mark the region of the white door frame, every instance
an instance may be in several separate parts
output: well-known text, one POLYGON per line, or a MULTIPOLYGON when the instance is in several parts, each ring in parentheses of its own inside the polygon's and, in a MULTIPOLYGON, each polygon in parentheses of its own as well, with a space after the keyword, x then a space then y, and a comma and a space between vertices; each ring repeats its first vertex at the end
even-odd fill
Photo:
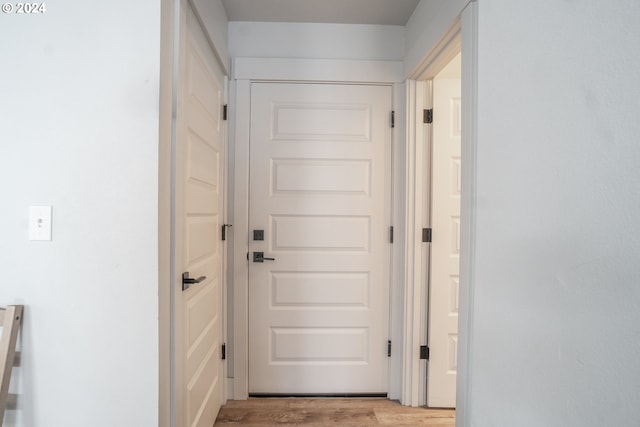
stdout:
POLYGON ((456 398, 457 408, 457 426, 471 426, 469 399, 471 380, 471 363, 473 356, 473 345, 472 327, 474 319, 474 275, 476 251, 475 246, 476 224, 476 211, 477 130, 478 58, 478 1, 472 1, 462 13, 462 133, 462 158, 467 160, 462 170, 461 229, 459 316, 458 369, 456 398))
POLYGON ((173 262, 171 254, 172 234, 172 146, 175 127, 173 123, 174 103, 174 64, 177 59, 174 43, 174 29, 175 13, 174 0, 162 0, 161 9, 160 80, 159 102, 160 110, 159 146, 158 159, 159 166, 158 177, 158 282, 159 324, 159 370, 158 423, 159 427, 171 427, 173 411, 172 373, 172 290, 174 285, 171 274, 173 262))
MULTIPOLYGON (((230 155, 234 157, 233 190, 234 220, 233 279, 233 346, 232 350, 233 366, 233 380, 229 381, 228 396, 236 400, 248 399, 248 264, 246 256, 248 252, 249 188, 250 101, 251 82, 313 82, 367 84, 385 84, 393 87, 396 124, 403 122, 403 103, 402 62, 298 59, 237 58, 233 62, 233 78, 230 91, 233 114, 231 128, 234 143, 230 155)), ((398 275, 402 274, 401 257, 397 249, 403 243, 397 238, 393 248, 390 313, 390 339, 397 342, 401 341, 402 278, 398 275)), ((390 360, 389 379, 389 397, 399 399, 401 371, 401 352, 397 351, 390 360)), ((404 140, 402 126, 398 126, 392 137, 394 158, 391 172, 401 170, 401 145, 396 142, 404 140)), ((392 222, 401 216, 402 204, 397 197, 405 193, 396 186, 399 180, 394 179, 392 194, 392 222)), ((401 225, 396 222, 397 235, 402 235, 401 225)))
POLYGON ((431 165, 430 151, 431 136, 424 124, 422 118, 423 109, 431 108, 430 89, 432 79, 449 63, 461 49, 461 21, 458 17, 450 26, 430 51, 407 83, 407 109, 408 113, 407 132, 407 166, 405 178, 407 183, 406 214, 407 230, 413 230, 407 233, 406 246, 406 289, 405 322, 405 372, 402 402, 406 405, 417 406, 426 404, 425 384, 427 379, 426 364, 419 359, 419 347, 426 344, 426 328, 430 246, 422 242, 421 229, 430 225, 430 187, 431 165))
POLYGON ((464 164, 462 175, 460 279, 460 301, 456 425, 467 426, 470 421, 468 410, 469 380, 468 375, 472 349, 471 325, 473 320, 473 272, 475 261, 474 239, 476 207, 475 196, 477 97, 477 33, 478 3, 472 0, 431 48, 417 69, 407 80, 407 105, 406 202, 405 209, 407 229, 405 275, 406 279, 404 344, 405 350, 402 404, 418 407, 423 394, 420 389, 426 380, 426 372, 420 363, 419 352, 424 324, 426 305, 421 305, 425 299, 427 270, 424 261, 427 249, 419 240, 419 232, 424 225, 419 222, 427 217, 425 196, 428 192, 424 177, 428 172, 426 160, 424 126, 421 119, 422 110, 428 108, 426 96, 426 80, 432 79, 458 52, 462 50, 462 106, 463 110, 462 137, 462 156, 464 164))

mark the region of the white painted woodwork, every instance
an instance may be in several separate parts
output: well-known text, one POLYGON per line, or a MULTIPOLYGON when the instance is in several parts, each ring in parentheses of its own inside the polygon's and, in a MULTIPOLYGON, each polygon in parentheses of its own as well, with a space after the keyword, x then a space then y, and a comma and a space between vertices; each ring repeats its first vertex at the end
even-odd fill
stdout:
POLYGON ((456 417, 460 422, 460 426, 467 427, 471 426, 471 418, 469 414, 471 382, 470 378, 471 372, 473 328, 475 289, 474 271, 477 254, 475 249, 477 210, 477 148, 478 128, 477 116, 478 86, 477 76, 478 58, 478 41, 477 37, 478 15, 478 3, 473 1, 461 14, 462 39, 461 60, 462 106, 462 123, 461 156, 464 160, 464 166, 462 170, 461 207, 461 237, 459 305, 458 336, 458 363, 456 389, 456 417))
POLYGON ((388 240, 390 220, 390 130, 391 86, 310 84, 252 83, 251 93, 250 190, 249 251, 263 251, 276 261, 249 262, 249 393, 387 393, 387 349, 388 329, 390 244, 388 240), (252 230, 264 230, 265 241, 252 241, 252 230))
POLYGON ((392 177, 391 221, 394 227, 394 242, 392 247, 390 307, 389 326, 390 330, 389 335, 394 345, 391 358, 389 360, 389 387, 388 398, 394 400, 400 400, 402 396, 403 379, 403 360, 404 356, 403 341, 404 311, 403 312, 405 284, 404 251, 406 236, 406 227, 404 211, 405 182, 402 176, 405 166, 406 152, 405 137, 407 116, 406 101, 406 85, 402 83, 393 85, 394 106, 396 122, 396 127, 392 133, 392 177))
POLYGON ((433 240, 431 246, 429 316, 429 338, 430 358, 428 363, 427 384, 427 405, 431 407, 455 407, 457 362, 459 273, 460 253, 460 208, 461 186, 461 80, 457 78, 435 78, 433 82, 433 108, 434 112, 432 152, 431 220, 433 232, 433 240))
POLYGON ((176 317, 175 321, 176 425, 193 427, 212 426, 223 401, 223 363, 220 359, 223 329, 222 308, 223 298, 221 225, 223 218, 224 181, 223 176, 224 148, 224 123, 222 119, 222 107, 224 103, 224 76, 191 9, 187 8, 182 17, 183 28, 180 43, 180 61, 177 120, 175 221, 176 225, 176 317), (205 280, 182 291, 181 272, 189 272, 191 278, 206 276, 205 280))
POLYGON ((424 200, 427 196, 424 186, 423 177, 428 172, 430 165, 426 164, 425 155, 425 127, 421 120, 424 108, 425 82, 408 81, 406 94, 407 100, 407 140, 402 171, 404 180, 404 200, 403 213, 406 233, 404 245, 402 269, 403 275, 403 306, 401 311, 403 315, 402 327, 403 331, 402 390, 401 401, 404 405, 417 406, 425 403, 419 401, 420 391, 426 383, 426 369, 419 358, 419 346, 425 343, 423 336, 426 322, 422 317, 426 305, 423 301, 426 290, 426 281, 423 276, 427 266, 424 250, 426 245, 421 241, 421 229, 424 225, 423 214, 424 200))

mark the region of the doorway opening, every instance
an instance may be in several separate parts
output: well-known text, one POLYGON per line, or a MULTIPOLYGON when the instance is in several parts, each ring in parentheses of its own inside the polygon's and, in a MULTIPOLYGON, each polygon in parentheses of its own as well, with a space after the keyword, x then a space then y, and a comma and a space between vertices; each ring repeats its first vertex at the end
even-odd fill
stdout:
POLYGON ((407 113, 408 119, 407 160, 407 193, 406 297, 410 304, 405 306, 405 347, 406 357, 403 396, 403 404, 414 406, 455 407, 458 414, 464 416, 468 384, 466 379, 467 365, 469 358, 469 329, 472 288, 470 281, 473 259, 471 235, 475 213, 473 176, 475 157, 475 108, 476 51, 475 26, 477 10, 473 3, 449 27, 432 47, 407 81, 407 113), (435 96, 444 89, 438 89, 439 81, 451 80, 455 76, 458 95, 450 96, 443 107, 437 107, 435 96), (450 142, 434 147, 438 138, 436 127, 444 121, 444 139, 450 142), (436 160, 439 148, 450 148, 453 139, 456 150, 443 155, 444 160, 436 160), (452 204, 455 210, 442 216, 443 220, 438 223, 438 214, 452 204), (446 379, 448 386, 430 387, 438 383, 436 371, 440 371, 441 380, 446 379), (445 278, 437 289, 435 281, 437 274, 445 278), (437 189, 442 189, 445 196, 441 195, 439 208, 437 189), (439 396, 437 390, 445 390, 446 398, 439 396), (438 259, 438 245, 445 248, 438 259), (433 181, 442 176, 443 186, 433 181))

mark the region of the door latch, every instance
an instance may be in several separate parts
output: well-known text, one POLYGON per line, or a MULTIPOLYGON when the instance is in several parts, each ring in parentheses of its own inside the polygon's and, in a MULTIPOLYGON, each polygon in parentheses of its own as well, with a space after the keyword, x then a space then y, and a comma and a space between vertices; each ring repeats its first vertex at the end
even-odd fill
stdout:
POLYGON ((253 252, 253 262, 262 263, 267 260, 270 261, 275 261, 275 258, 271 258, 267 257, 264 256, 264 252, 253 252))

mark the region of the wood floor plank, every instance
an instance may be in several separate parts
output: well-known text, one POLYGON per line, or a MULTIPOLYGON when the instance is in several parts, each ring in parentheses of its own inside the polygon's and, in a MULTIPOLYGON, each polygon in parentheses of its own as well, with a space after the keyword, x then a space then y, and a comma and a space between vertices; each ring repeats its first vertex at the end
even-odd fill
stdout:
POLYGON ((259 410, 234 408, 234 409, 222 409, 215 425, 228 425, 229 423, 245 425, 251 424, 262 425, 324 425, 328 426, 333 425, 355 426, 376 425, 375 412, 371 409, 365 409, 357 408, 353 409, 345 408, 332 409, 324 408, 317 409, 311 408, 307 409, 299 408, 288 408, 284 410, 281 408, 266 409, 259 410))
POLYGON ((289 407, 323 408, 366 408, 395 407, 398 403, 387 399, 379 398, 334 398, 308 399, 289 399, 289 407))
POLYGON ((408 408, 404 411, 397 410, 389 411, 383 409, 375 410, 376 418, 380 425, 387 426, 455 426, 455 413, 452 411, 433 410, 423 409, 420 411, 412 411, 408 409, 422 409, 420 408, 408 408))
POLYGON ((374 427, 379 426, 455 426, 455 410, 415 408, 401 406, 398 402, 377 398, 324 398, 320 399, 304 398, 253 398, 243 401, 228 401, 221 409, 214 427, 238 426, 251 427, 298 426, 303 427, 344 426, 374 427))

